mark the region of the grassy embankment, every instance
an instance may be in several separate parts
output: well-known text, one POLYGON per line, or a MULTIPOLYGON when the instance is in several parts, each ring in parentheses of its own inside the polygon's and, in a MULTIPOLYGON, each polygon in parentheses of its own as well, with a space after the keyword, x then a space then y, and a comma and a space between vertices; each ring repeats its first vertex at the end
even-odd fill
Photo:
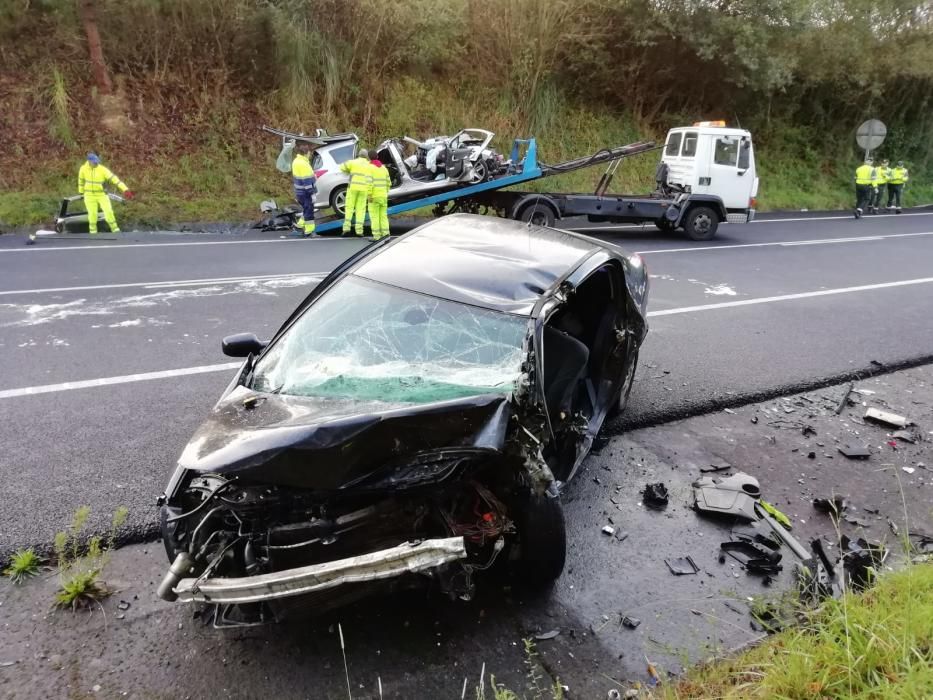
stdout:
MULTIPOLYGON (((184 221, 248 221, 256 218, 261 199, 291 200, 288 178, 273 168, 278 146, 276 139, 257 131, 261 123, 281 124, 290 121, 258 104, 219 100, 201 110, 166 116, 161 129, 158 112, 149 112, 145 126, 130 126, 127 135, 110 139, 105 132, 70 127, 68 94, 57 99, 53 84, 47 111, 48 132, 71 146, 59 147, 39 158, 24 151, 23 173, 0 194, 0 223, 10 227, 48 224, 62 197, 75 192, 75 176, 87 147, 99 148, 107 164, 139 195, 136 201, 117 210, 123 224, 156 227, 184 221)), ((851 206, 850 171, 856 164, 850 147, 821 148, 808 129, 784 127, 755 133, 760 180, 759 210, 837 209, 851 206)), ((465 125, 486 127, 498 133, 494 145, 507 153, 512 138, 519 135, 509 111, 497 107, 496 94, 466 95, 450 88, 407 79, 389 90, 375 133, 362 133, 365 145, 373 145, 386 135, 450 133, 465 125)), ((543 109, 537 133, 540 161, 554 162, 587 154, 603 147, 665 136, 640 127, 628 117, 597 106, 582 106, 556 98, 543 109)), ((651 190, 658 153, 637 156, 622 166, 612 186, 612 191, 639 192, 651 190)), ((535 182, 529 187, 541 191, 592 191, 602 168, 592 168, 535 182)), ((908 205, 933 202, 933 187, 916 174, 906 197, 908 205)), ((332 131, 355 128, 352 124, 326 124, 332 131)), ((318 124, 305 124, 308 131, 318 124)))
POLYGON ((689 700, 713 698, 732 700, 785 698, 822 700, 827 698, 917 700, 933 697, 933 563, 911 565, 904 570, 881 577, 874 587, 861 594, 849 594, 839 600, 827 600, 800 625, 771 637, 759 646, 731 659, 693 669, 680 681, 664 688, 659 695, 667 700, 689 700))

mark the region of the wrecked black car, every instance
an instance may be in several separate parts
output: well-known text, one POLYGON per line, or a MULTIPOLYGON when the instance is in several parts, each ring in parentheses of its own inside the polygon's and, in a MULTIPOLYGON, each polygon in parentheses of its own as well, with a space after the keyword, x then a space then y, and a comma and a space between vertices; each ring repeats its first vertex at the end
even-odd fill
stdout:
POLYGON ((647 273, 639 257, 579 234, 466 214, 440 218, 402 236, 373 244, 341 264, 309 295, 268 343, 246 333, 224 339, 224 353, 247 360, 183 453, 160 502, 163 540, 171 566, 158 592, 163 599, 213 603, 216 626, 280 619, 298 603, 319 612, 386 588, 427 581, 451 597, 471 598, 477 573, 499 563, 528 585, 548 584, 562 573, 566 544, 559 490, 576 472, 606 417, 625 408, 646 324, 647 273))

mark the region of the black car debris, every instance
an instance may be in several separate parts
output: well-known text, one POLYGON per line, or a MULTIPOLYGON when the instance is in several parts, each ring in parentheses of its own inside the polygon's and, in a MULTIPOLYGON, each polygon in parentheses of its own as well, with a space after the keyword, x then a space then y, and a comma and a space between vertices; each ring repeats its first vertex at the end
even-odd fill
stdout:
POLYGON ((320 612, 381 590, 426 580, 452 597, 471 598, 477 573, 499 563, 529 585, 545 585, 561 575, 567 546, 559 490, 576 472, 607 416, 624 409, 647 324, 645 316, 648 276, 641 260, 609 244, 569 232, 465 214, 435 220, 403 236, 371 245, 343 263, 315 288, 268 343, 246 333, 224 338, 224 353, 247 360, 184 451, 160 501, 163 540, 171 566, 158 591, 162 599, 213 603, 216 626, 281 619, 299 601, 320 612))

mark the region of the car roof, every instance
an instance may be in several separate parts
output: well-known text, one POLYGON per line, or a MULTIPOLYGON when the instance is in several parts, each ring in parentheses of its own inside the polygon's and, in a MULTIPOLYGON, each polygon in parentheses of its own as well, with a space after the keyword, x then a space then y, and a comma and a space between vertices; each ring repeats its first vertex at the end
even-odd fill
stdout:
POLYGON ((388 246, 361 261, 351 273, 361 277, 434 296, 504 312, 529 316, 540 297, 558 280, 596 250, 609 248, 589 238, 564 231, 491 217, 463 214, 454 214, 432 221, 395 240, 388 246))

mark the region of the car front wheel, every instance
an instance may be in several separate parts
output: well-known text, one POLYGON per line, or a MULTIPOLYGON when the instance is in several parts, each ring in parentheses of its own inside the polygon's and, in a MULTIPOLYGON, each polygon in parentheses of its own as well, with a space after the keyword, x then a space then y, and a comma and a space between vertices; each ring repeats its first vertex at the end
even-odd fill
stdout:
POLYGON ((560 576, 564 567, 566 556, 566 534, 564 517, 559 497, 552 497, 545 494, 531 494, 523 504, 516 521, 520 552, 516 574, 523 584, 533 588, 547 586, 560 576))

